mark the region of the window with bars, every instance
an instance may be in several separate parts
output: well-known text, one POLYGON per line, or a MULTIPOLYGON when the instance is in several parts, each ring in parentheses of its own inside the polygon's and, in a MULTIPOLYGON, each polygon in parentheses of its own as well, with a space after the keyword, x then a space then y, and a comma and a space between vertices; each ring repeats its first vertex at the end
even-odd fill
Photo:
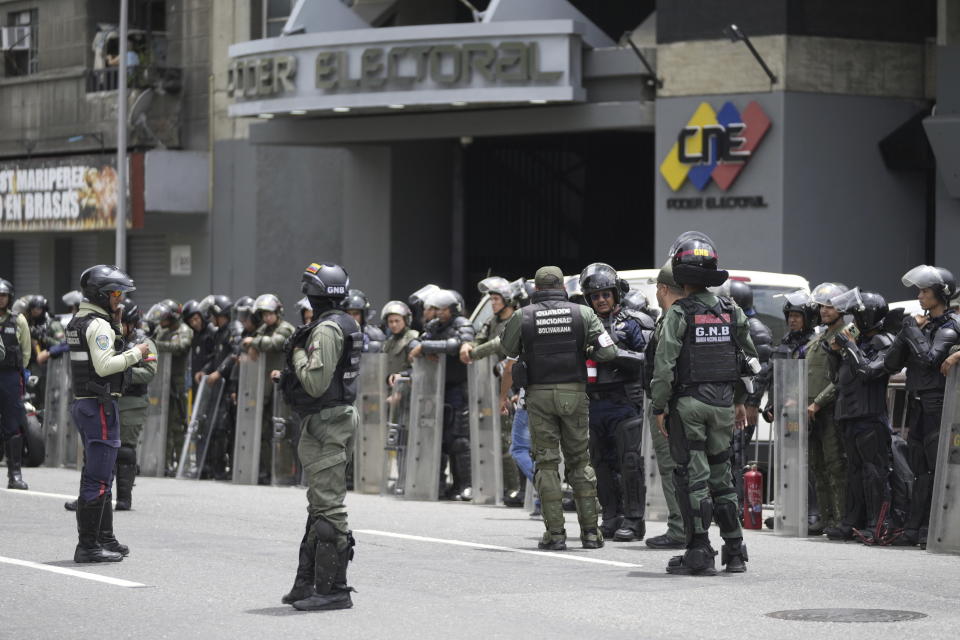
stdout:
POLYGON ((7 14, 6 25, 1 28, 5 73, 6 76, 24 76, 39 72, 38 39, 38 10, 32 9, 23 11, 11 12, 7 14))
POLYGON ((291 13, 294 2, 294 0, 264 0, 263 5, 263 29, 264 37, 270 38, 280 36, 283 28, 287 21, 291 13))

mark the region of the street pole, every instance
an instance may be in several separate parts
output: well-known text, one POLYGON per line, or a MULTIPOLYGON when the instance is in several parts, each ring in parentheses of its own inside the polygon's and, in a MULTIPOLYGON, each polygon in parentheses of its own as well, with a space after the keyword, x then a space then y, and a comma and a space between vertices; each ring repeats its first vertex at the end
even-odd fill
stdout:
POLYGON ((117 99, 117 165, 118 191, 116 217, 115 263, 122 270, 126 270, 126 230, 127 208, 127 108, 128 104, 127 85, 128 15, 128 0, 121 0, 120 4, 119 47, 119 61, 117 99))

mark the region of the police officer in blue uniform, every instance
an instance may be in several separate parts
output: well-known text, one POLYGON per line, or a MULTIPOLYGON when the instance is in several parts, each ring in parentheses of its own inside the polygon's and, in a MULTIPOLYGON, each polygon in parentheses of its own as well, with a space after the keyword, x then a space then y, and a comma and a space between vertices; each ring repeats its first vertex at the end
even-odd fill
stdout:
POLYGON ((85 463, 82 470, 79 496, 77 506, 78 543, 73 560, 78 563, 117 562, 130 552, 113 537, 111 491, 118 450, 121 444, 118 399, 121 394, 125 370, 139 363, 149 352, 149 347, 142 343, 125 351, 117 316, 124 295, 135 290, 133 280, 116 266, 97 265, 82 272, 80 283, 85 299, 68 325, 66 332, 70 352, 74 399, 71 414, 84 446, 85 463))
POLYGON ((605 538, 620 541, 642 540, 645 535, 645 502, 646 492, 642 451, 642 437, 643 427, 641 381, 645 361, 644 352, 653 323, 650 317, 638 311, 627 310, 621 306, 622 296, 630 287, 609 264, 595 263, 585 268, 580 277, 580 290, 599 318, 605 330, 616 345, 617 357, 611 361, 588 365, 588 384, 591 463, 597 475, 598 495, 603 510, 601 527, 605 538))
POLYGON ((31 347, 30 329, 24 316, 11 310, 14 300, 14 286, 8 281, 0 278, 0 343, 4 349, 0 358, 0 440, 4 442, 8 471, 8 489, 27 490, 28 488, 21 475, 21 462, 23 450, 23 433, 26 426, 26 417, 23 402, 23 373, 30 361, 31 347))

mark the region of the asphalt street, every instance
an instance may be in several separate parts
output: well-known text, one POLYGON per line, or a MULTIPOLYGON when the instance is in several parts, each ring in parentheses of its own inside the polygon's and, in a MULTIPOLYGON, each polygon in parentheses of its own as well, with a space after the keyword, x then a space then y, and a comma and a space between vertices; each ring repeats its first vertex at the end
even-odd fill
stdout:
MULTIPOLYGON (((76 494, 79 473, 68 469, 24 469, 30 492, 0 491, 0 638, 24 640, 34 638, 547 638, 635 637, 640 638, 956 638, 960 622, 960 558, 901 548, 867 548, 858 544, 778 537, 771 531, 746 532, 750 558, 747 574, 710 577, 672 577, 663 570, 673 552, 649 550, 643 543, 608 543, 602 550, 580 550, 575 517, 568 513, 569 552, 546 553, 535 550, 543 524, 522 510, 455 503, 422 503, 350 493, 347 504, 358 544, 349 575, 356 592, 352 610, 303 614, 279 602, 292 583, 305 516, 304 489, 239 486, 226 483, 137 478, 133 511, 115 514, 116 536, 133 551, 121 564, 77 565, 71 560, 76 539, 74 515, 63 508, 64 500, 76 494), (778 620, 763 615, 769 612, 818 608, 910 609, 927 615, 919 620, 886 623, 842 623, 778 620)), ((663 532, 663 524, 648 523, 651 536, 663 532)))

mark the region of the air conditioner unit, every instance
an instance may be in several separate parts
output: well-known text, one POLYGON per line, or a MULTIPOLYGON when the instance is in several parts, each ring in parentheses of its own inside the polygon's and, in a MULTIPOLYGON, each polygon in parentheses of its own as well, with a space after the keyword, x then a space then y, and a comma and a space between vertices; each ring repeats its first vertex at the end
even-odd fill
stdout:
POLYGON ((32 27, 29 25, 22 25, 18 26, 12 26, 2 27, 2 48, 7 51, 14 50, 29 50, 31 47, 32 27))

